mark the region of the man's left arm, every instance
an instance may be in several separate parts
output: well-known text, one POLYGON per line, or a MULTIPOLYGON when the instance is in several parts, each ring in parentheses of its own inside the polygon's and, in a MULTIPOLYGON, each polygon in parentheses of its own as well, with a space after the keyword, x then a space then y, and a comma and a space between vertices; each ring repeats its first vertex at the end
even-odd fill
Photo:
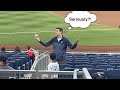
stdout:
POLYGON ((81 39, 77 39, 75 43, 72 45, 68 39, 67 39, 66 43, 69 48, 72 49, 76 48, 77 45, 80 40, 81 39))

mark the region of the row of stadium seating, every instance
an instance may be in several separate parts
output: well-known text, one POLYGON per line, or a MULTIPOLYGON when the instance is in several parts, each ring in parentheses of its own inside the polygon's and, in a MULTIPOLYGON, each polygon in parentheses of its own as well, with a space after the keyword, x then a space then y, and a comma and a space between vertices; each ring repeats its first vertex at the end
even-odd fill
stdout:
POLYGON ((31 61, 29 55, 25 52, 18 53, 16 52, 5 52, 1 54, 5 54, 6 55, 8 59, 7 60, 7 64, 17 70, 29 70, 31 68, 33 61, 32 63, 32 59, 31 61))
MULTIPOLYGON (((120 54, 72 54, 68 53, 66 58, 67 62, 66 64, 62 65, 60 65, 60 69, 63 70, 68 71, 76 69, 76 68, 82 70, 82 68, 87 68, 90 74, 93 75, 93 73, 97 73, 96 72, 101 74, 106 79, 120 79, 120 54)), ((31 61, 29 56, 28 56, 26 52, 22 53, 10 52, 5 52, 4 54, 6 55, 8 59, 7 61, 8 65, 12 67, 17 70, 29 70, 31 67, 33 62, 31 61)), ((70 77, 71 79, 71 76, 70 77)))
POLYGON ((60 65, 60 69, 63 70, 73 70, 77 68, 78 69, 82 70, 82 68, 87 68, 90 74, 92 75, 94 73, 99 72, 102 76, 103 74, 104 78, 110 79, 114 78, 112 79, 117 79, 119 78, 120 80, 120 54, 69 54, 71 53, 67 54, 66 61, 67 61, 65 65, 60 65))

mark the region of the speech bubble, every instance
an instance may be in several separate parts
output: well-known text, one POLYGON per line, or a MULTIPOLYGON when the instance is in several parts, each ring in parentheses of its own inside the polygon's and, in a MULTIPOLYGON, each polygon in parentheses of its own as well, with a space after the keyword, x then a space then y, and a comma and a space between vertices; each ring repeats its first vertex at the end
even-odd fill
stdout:
POLYGON ((88 28, 86 27, 90 26, 91 23, 97 20, 95 19, 97 18, 95 14, 92 14, 87 11, 73 11, 67 15, 67 18, 66 16, 64 20, 67 24, 71 24, 70 25, 68 28, 69 31, 70 29, 71 31, 72 27, 77 28, 77 27, 84 28, 88 28))

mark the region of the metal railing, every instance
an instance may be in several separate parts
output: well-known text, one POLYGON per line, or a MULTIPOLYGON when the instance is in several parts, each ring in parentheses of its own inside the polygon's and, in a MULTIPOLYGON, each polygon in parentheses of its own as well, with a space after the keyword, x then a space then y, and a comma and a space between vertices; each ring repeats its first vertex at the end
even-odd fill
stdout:
POLYGON ((85 68, 83 68, 80 72, 79 69, 75 69, 74 71, 57 71, 51 72, 53 71, 47 71, 46 69, 49 63, 49 53, 48 51, 43 53, 39 55, 38 55, 32 66, 30 70, 0 70, 0 73, 17 73, 15 74, 19 75, 19 79, 44 79, 46 75, 51 74, 58 74, 58 79, 92 79, 87 69, 85 68), (21 77, 21 74, 25 75, 23 76, 25 77, 21 77))
MULTIPOLYGON (((30 70, 36 70, 38 72, 40 70, 46 70, 47 66, 49 62, 49 60, 48 62, 49 56, 48 51, 43 53, 39 55, 38 56, 36 60, 35 60, 30 70)), ((29 74, 27 75, 26 76, 27 79, 31 79, 37 76, 34 74, 29 74)))
POLYGON ((92 78, 87 69, 88 68, 83 68, 82 72, 83 70, 83 78, 86 79, 92 79, 92 78))
MULTIPOLYGON (((79 75, 81 75, 82 78, 79 78, 80 79, 92 79, 86 68, 83 68, 82 71, 79 71, 79 69, 75 69, 74 71, 56 71, 52 72, 54 71, 39 70, 0 70, 0 73, 7 73, 5 74, 9 73, 20 74, 34 74, 34 77, 30 78, 24 78, 25 79, 45 79, 41 77, 43 73, 44 74, 53 74, 66 75, 73 75, 73 78, 65 78, 68 79, 78 79, 78 76, 79 75)), ((18 79, 22 79, 22 78, 18 78, 18 79)))

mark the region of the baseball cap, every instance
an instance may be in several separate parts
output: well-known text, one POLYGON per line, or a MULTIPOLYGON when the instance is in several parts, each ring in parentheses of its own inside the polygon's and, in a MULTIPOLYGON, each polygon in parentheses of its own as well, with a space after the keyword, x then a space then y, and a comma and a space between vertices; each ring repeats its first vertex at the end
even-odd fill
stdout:
POLYGON ((6 62, 7 58, 5 55, 1 54, 0 55, 0 61, 6 62))

